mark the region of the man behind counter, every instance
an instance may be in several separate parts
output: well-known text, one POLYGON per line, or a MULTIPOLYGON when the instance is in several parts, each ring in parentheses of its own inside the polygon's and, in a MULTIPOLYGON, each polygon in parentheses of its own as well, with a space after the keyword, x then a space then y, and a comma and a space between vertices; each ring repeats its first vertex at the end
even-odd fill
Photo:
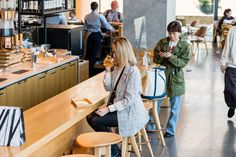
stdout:
POLYGON ((63 13, 59 13, 59 14, 55 16, 49 17, 46 19, 47 24, 55 25, 58 24, 67 25, 67 21, 63 13))
POLYGON ((94 66, 97 58, 98 53, 100 52, 102 35, 101 32, 101 26, 112 32, 114 32, 115 31, 113 27, 109 24, 104 16, 99 14, 97 8, 98 10, 98 5, 96 2, 92 2, 91 4, 91 8, 92 12, 85 16, 84 23, 84 31, 86 34, 85 44, 86 42, 85 50, 86 48, 85 55, 85 59, 89 60, 89 75, 90 77, 95 75, 96 73, 94 66))
POLYGON ((105 14, 103 14, 106 18, 108 22, 122 22, 123 20, 120 12, 116 10, 119 8, 118 2, 115 0, 111 2, 111 9, 108 10, 103 13, 105 14))

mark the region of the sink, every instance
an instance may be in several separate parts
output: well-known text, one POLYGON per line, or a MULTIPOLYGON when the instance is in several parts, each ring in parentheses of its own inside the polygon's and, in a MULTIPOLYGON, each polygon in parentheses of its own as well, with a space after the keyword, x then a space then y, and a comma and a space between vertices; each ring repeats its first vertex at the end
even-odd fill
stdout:
POLYGON ((14 72, 11 73, 13 74, 21 74, 29 71, 30 70, 20 69, 22 70, 18 70, 14 72))
POLYGON ((8 79, 6 78, 0 78, 0 82, 2 82, 8 79))

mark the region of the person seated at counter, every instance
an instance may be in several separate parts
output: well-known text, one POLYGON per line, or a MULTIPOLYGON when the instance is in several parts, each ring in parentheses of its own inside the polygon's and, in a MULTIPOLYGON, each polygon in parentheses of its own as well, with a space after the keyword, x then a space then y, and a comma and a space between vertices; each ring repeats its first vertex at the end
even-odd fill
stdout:
POLYGON ((67 25, 67 21, 64 14, 63 13, 59 13, 58 15, 50 17, 47 17, 46 20, 47 24, 56 25, 58 24, 67 25))
POLYGON ((217 29, 220 34, 222 33, 222 27, 221 29, 222 25, 223 24, 233 24, 235 21, 234 17, 230 15, 232 15, 232 11, 229 7, 228 9, 225 9, 224 14, 224 15, 219 22, 218 29, 217 29))
POLYGON ((114 0, 111 2, 111 9, 105 11, 103 15, 105 16, 108 22, 122 22, 123 20, 121 13, 117 10, 119 8, 118 1, 114 0))
POLYGON ((96 71, 94 67, 97 57, 98 56, 100 52, 102 36, 101 31, 101 26, 112 32, 115 32, 114 28, 108 23, 106 19, 103 15, 98 13, 98 6, 97 2, 92 2, 91 4, 91 8, 92 12, 85 16, 84 23, 85 41, 86 44, 85 49, 85 59, 88 60, 89 60, 89 76, 91 77, 95 75, 96 73, 96 71))
MULTIPOLYGON (((87 116, 87 121, 90 126, 96 131, 101 132, 111 132, 111 127, 118 127, 119 134, 123 137, 133 136, 142 128, 148 123, 149 117, 144 106, 141 96, 141 87, 142 89, 140 71, 136 65, 137 63, 132 47, 129 41, 126 38, 120 37, 114 40, 112 44, 112 54, 113 60, 111 57, 107 57, 103 62, 106 70, 103 83, 106 91, 110 91, 110 94, 108 102, 106 106, 100 108, 96 111, 87 116)), ((112 157, 119 157, 119 149, 117 145, 112 145, 112 157)))
POLYGON ((82 21, 78 18, 76 16, 76 12, 74 10, 69 12, 69 16, 70 18, 68 22, 70 21, 75 22, 81 23, 82 21))

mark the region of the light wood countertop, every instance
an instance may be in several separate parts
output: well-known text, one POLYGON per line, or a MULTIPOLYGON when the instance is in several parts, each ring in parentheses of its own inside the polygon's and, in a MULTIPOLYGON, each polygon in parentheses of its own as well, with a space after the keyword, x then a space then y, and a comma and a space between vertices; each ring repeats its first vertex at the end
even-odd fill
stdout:
POLYGON ((6 78, 7 80, 0 82, 0 89, 15 83, 25 79, 43 72, 54 68, 70 62, 78 59, 78 56, 71 56, 65 55, 61 55, 57 57, 58 61, 59 62, 45 61, 37 62, 34 67, 31 67, 31 63, 21 63, 17 65, 13 66, 9 68, 4 72, 0 72, 0 78, 6 78), (13 74, 11 73, 19 70, 28 70, 27 72, 20 74, 13 74))
POLYGON ((101 73, 65 91, 30 109, 24 112, 25 127, 26 133, 26 143, 19 147, 0 147, 0 157, 12 157, 10 156, 22 157, 31 156, 31 154, 41 148, 48 143, 58 136, 66 130, 76 124, 90 113, 105 103, 109 93, 104 90, 103 83, 103 77, 104 73, 101 73), (81 99, 83 98, 87 98, 94 104, 90 107, 82 108, 78 110, 71 104, 71 98, 77 98, 81 99))

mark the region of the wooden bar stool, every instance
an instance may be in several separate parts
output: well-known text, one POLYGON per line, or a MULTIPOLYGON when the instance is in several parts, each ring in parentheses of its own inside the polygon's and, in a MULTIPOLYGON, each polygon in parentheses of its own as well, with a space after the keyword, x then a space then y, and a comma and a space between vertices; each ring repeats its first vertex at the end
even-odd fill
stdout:
POLYGON ((134 136, 124 137, 123 138, 122 142, 121 157, 128 157, 130 156, 130 152, 129 152, 131 148, 132 147, 133 147, 136 157, 141 157, 141 155, 136 141, 135 134, 134 136))
MULTIPOLYGON (((162 145, 165 146, 166 146, 163 133, 161 125, 159 118, 158 112, 157 109, 158 104, 157 103, 158 101, 167 98, 165 97, 161 98, 163 99, 151 99, 153 100, 146 99, 142 99, 146 101, 152 102, 152 107, 153 105, 152 109, 152 113, 156 127, 157 128, 156 132, 157 132, 159 137, 161 140, 162 145)), ((148 109, 151 109, 150 106, 145 106, 147 110, 148 109)), ((143 103, 145 104, 147 105, 147 103, 143 103)))
POLYGON ((60 156, 63 157, 97 157, 97 156, 86 154, 71 154, 73 155, 60 156))
POLYGON ((106 132, 89 132, 91 133, 86 133, 82 134, 77 137, 76 142, 80 145, 84 147, 93 148, 94 148, 94 155, 98 157, 100 157, 103 155, 105 155, 105 157, 111 157, 111 145, 119 143, 122 141, 122 137, 119 135, 114 133, 106 132))

